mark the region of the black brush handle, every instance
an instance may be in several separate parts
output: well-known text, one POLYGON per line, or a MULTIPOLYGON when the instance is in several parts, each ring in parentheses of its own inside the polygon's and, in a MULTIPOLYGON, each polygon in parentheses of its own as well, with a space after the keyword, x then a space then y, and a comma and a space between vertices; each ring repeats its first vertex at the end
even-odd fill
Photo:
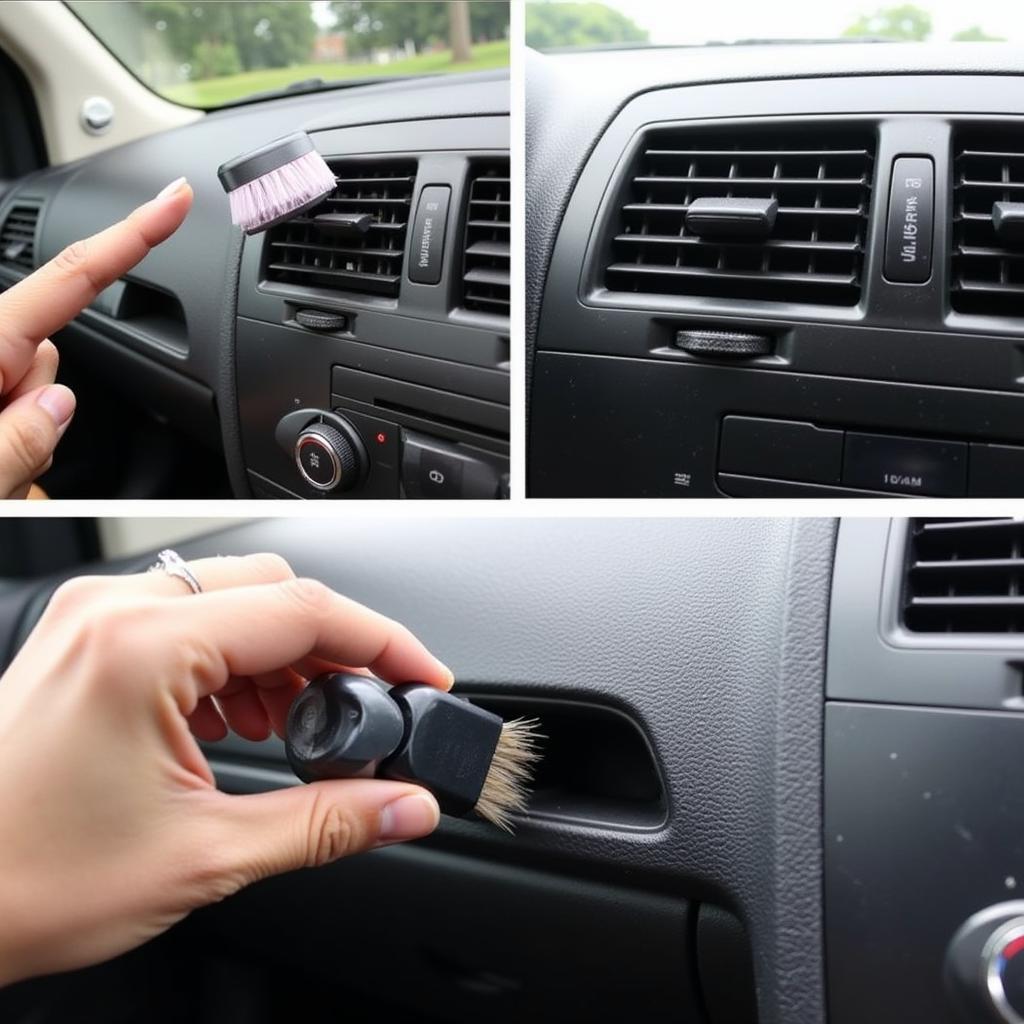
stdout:
POLYGON ((315 678, 293 703, 287 720, 286 755, 296 775, 304 781, 374 776, 419 784, 433 792, 444 814, 464 815, 476 807, 504 725, 501 717, 426 684, 414 683, 388 688, 365 677, 336 673, 315 678))
POLYGON ((402 742, 405 727, 401 711, 381 684, 365 677, 338 673, 321 676, 313 680, 293 702, 287 720, 286 753, 294 773, 305 782, 335 778, 370 777, 376 774, 381 762, 395 752, 402 742))

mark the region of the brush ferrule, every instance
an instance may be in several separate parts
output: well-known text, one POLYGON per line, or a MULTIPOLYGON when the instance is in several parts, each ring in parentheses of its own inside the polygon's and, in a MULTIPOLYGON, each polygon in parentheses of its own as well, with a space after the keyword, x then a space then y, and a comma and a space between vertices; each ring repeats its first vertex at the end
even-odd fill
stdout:
POLYGON ((404 723, 404 738, 395 753, 381 766, 380 774, 391 779, 420 783, 434 794, 443 813, 459 816, 470 812, 479 800, 504 724, 500 717, 466 701, 424 684, 409 684, 392 688, 389 695, 401 711, 404 723))
POLYGON ((310 136, 304 131, 300 130, 272 141, 254 150, 225 162, 218 169, 217 174, 224 190, 229 193, 240 187, 276 170, 314 150, 315 146, 310 136))

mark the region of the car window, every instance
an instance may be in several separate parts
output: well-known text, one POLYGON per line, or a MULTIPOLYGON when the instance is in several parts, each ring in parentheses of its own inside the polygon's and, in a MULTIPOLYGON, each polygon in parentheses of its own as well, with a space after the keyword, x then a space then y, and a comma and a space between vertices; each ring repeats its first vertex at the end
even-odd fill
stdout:
POLYGON ((368 79, 464 72, 509 65, 509 4, 504 0, 476 0, 468 4, 440 2, 264 2, 248 3, 159 0, 126 3, 103 0, 66 0, 68 6, 110 52, 148 87, 176 103, 208 109, 271 93, 338 87, 368 79))

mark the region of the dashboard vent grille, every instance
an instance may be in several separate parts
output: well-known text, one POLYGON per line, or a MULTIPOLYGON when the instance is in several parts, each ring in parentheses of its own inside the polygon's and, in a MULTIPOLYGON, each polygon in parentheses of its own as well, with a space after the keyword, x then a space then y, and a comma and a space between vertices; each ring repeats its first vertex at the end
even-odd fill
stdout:
POLYGON ((397 297, 399 293, 408 222, 417 166, 414 161, 390 161, 330 163, 338 180, 335 189, 316 207, 279 225, 268 232, 266 280, 342 291, 397 297), (321 213, 371 214, 373 220, 367 232, 355 239, 316 226, 315 219, 321 213))
POLYGON ((20 203, 10 209, 0 229, 0 263, 16 266, 29 271, 34 270, 35 252, 35 235, 40 212, 39 204, 20 203))
POLYGON ((465 308, 508 316, 510 309, 510 166, 508 160, 492 166, 476 168, 470 186, 466 223, 463 271, 463 303, 465 308))
POLYGON ((957 633, 1024 633, 1024 520, 1009 518, 986 519, 912 519, 908 540, 903 606, 904 625, 911 631, 957 633))
POLYGON ((964 132, 958 136, 954 159, 952 295, 951 302, 954 309, 965 313, 1024 317, 1024 244, 1008 244, 997 236, 993 219, 993 207, 996 202, 1024 202, 1024 154, 1019 131, 989 132, 964 132))
POLYGON ((859 300, 874 164, 874 133, 866 129, 833 130, 781 128, 770 130, 731 129, 701 132, 667 129, 649 131, 634 166, 612 244, 612 261, 606 271, 606 285, 610 290, 652 294, 854 305, 859 300), (771 237, 759 242, 708 240, 687 230, 684 220, 691 201, 703 197, 775 198, 779 205, 771 237))

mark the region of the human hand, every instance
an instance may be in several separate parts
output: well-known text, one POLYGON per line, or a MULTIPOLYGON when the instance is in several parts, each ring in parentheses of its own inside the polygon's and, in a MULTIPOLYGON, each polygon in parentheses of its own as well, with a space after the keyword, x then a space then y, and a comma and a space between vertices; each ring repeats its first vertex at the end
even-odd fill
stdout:
POLYGON ((419 680, 448 690, 453 676, 406 628, 311 581, 295 579, 287 563, 272 555, 200 560, 189 565, 205 591, 194 596, 182 580, 161 572, 119 577, 81 577, 61 586, 0 683, 0 983, 99 962, 141 944, 203 905, 223 899, 258 879, 300 867, 320 865, 380 845, 420 837, 435 829, 440 814, 434 797, 416 785, 372 779, 328 781, 255 795, 232 796, 219 792, 196 738, 220 739, 229 727, 250 740, 283 733, 288 708, 309 677, 344 666, 366 667, 388 682, 419 680))
POLYGON ((152 247, 164 241, 181 225, 191 205, 193 192, 184 179, 177 179, 152 200, 137 208, 124 220, 87 239, 72 244, 42 267, 0 295, 0 498, 26 498, 32 481, 50 466, 55 448, 69 425, 75 409, 75 397, 69 388, 54 383, 58 365, 58 351, 48 338, 91 303, 97 295, 145 257, 152 247))

